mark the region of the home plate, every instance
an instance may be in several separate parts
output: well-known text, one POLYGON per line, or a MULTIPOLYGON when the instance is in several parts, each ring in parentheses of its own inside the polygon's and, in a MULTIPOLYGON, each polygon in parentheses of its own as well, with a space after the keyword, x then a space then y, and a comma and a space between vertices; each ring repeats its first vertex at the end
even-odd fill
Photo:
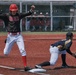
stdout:
POLYGON ((45 73, 47 71, 44 69, 32 69, 27 72, 38 73, 45 73))

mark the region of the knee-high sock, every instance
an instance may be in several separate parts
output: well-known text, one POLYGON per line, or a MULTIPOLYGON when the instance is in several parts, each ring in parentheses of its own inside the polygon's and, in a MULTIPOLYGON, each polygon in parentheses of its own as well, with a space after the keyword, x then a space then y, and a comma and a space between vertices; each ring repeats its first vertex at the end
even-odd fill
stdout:
POLYGON ((62 65, 66 65, 66 54, 62 54, 61 57, 62 61, 62 65))
POLYGON ((26 56, 22 56, 22 58, 24 66, 25 68, 27 65, 26 56))

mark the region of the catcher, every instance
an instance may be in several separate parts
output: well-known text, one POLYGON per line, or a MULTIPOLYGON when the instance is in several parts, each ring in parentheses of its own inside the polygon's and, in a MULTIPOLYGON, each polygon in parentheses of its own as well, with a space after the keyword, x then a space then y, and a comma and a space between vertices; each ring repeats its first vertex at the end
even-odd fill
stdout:
POLYGON ((18 13, 18 8, 16 4, 11 4, 9 8, 9 13, 8 14, 4 13, 6 14, 0 14, 0 19, 2 19, 4 21, 5 25, 6 28, 8 33, 7 38, 6 42, 5 40, 6 44, 4 50, 4 55, 6 55, 7 56, 10 52, 12 47, 15 42, 17 43, 18 47, 22 57, 22 59, 24 66, 24 70, 27 71, 31 69, 28 67, 27 66, 26 53, 24 45, 24 43, 20 28, 20 20, 25 17, 31 15, 33 12, 35 7, 36 6, 32 5, 30 11, 27 13, 18 13))
MULTIPOLYGON (((50 49, 50 55, 51 53, 50 61, 46 61, 42 63, 35 65, 35 68, 42 68, 44 66, 49 66, 52 65, 50 66, 55 65, 56 61, 57 63, 58 57, 60 53, 65 54, 66 52, 67 51, 69 54, 76 58, 76 54, 71 52, 70 48, 72 44, 73 34, 74 33, 68 32, 66 35, 66 39, 65 40, 61 40, 53 44, 51 44, 50 49), (66 50, 66 51, 65 51, 65 50, 66 50)), ((65 64, 65 61, 64 62, 65 64)))

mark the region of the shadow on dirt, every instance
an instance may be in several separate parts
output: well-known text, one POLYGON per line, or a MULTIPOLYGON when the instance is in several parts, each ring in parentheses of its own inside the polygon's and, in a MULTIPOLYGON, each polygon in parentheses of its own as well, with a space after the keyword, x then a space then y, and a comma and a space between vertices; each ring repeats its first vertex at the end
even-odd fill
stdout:
POLYGON ((76 67, 76 66, 67 66, 69 67, 56 67, 52 69, 46 69, 49 70, 54 70, 65 69, 66 68, 66 69, 70 68, 75 69, 76 67))

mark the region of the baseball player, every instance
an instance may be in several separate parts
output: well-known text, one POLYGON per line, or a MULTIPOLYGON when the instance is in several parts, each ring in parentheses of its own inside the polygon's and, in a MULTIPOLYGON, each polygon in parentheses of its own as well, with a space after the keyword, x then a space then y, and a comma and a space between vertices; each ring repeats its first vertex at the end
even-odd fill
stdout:
POLYGON ((8 14, 4 13, 6 14, 0 14, 0 20, 1 18, 4 22, 8 33, 7 38, 6 44, 4 50, 4 54, 7 55, 9 54, 14 43, 16 42, 18 46, 19 50, 21 54, 24 66, 24 70, 26 71, 30 69, 31 68, 27 67, 26 56, 26 51, 25 51, 23 38, 21 34, 20 25, 20 20, 23 18, 32 14, 34 10, 35 6, 33 4, 31 7, 30 11, 27 13, 18 13, 18 8, 16 4, 11 4, 9 8, 9 13, 8 14))
POLYGON ((51 53, 50 61, 46 61, 40 64, 35 65, 35 68, 42 68, 44 66, 49 66, 52 65, 50 66, 55 65, 56 61, 57 63, 58 57, 58 56, 60 53, 65 54, 66 53, 65 50, 71 55, 76 58, 76 54, 71 52, 70 48, 72 44, 73 34, 74 33, 68 32, 66 35, 66 39, 65 40, 61 40, 53 44, 51 44, 50 49, 50 55, 51 53))

